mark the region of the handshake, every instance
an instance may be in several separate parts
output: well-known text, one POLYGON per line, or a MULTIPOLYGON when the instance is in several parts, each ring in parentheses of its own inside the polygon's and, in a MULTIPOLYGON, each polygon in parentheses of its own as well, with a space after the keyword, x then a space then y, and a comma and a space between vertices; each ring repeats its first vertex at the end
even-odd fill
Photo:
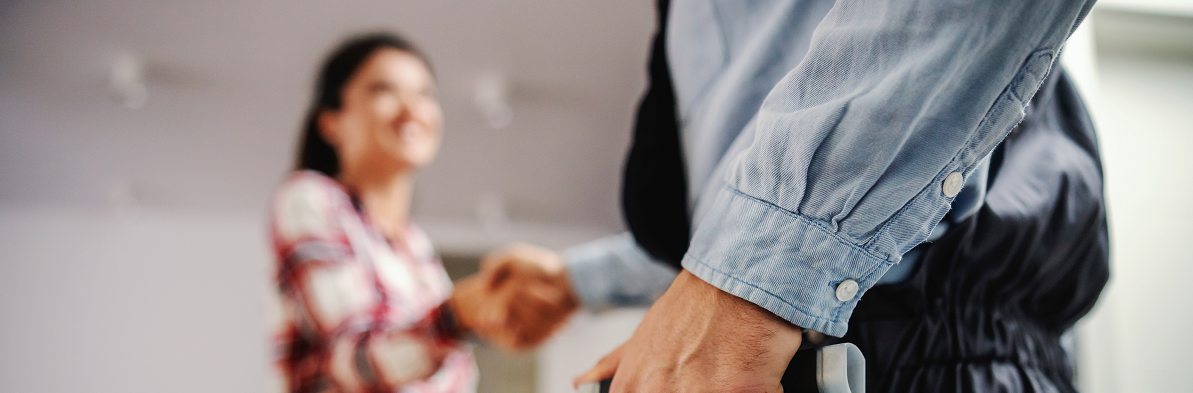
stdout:
POLYGON ((524 244, 517 244, 490 253, 481 259, 480 272, 456 283, 450 302, 461 326, 496 346, 507 351, 521 351, 539 345, 557 331, 579 307, 579 301, 572 288, 561 256, 554 251, 524 244))

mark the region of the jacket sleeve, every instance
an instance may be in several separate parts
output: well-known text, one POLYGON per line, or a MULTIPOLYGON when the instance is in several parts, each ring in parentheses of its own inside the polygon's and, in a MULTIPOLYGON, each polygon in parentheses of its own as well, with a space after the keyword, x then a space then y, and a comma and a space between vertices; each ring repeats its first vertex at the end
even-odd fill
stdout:
POLYGON ((954 197, 977 166, 1024 116, 1024 109, 1048 73, 1065 40, 1085 16, 1094 1, 1024 0, 992 1, 970 0, 840 0, 816 29, 806 58, 771 90, 758 113, 754 141, 729 167, 725 187, 717 193, 710 209, 695 225, 691 247, 683 260, 684 268, 719 288, 761 306, 796 325, 839 337, 846 333, 848 320, 857 301, 903 254, 924 240, 947 212, 954 197))

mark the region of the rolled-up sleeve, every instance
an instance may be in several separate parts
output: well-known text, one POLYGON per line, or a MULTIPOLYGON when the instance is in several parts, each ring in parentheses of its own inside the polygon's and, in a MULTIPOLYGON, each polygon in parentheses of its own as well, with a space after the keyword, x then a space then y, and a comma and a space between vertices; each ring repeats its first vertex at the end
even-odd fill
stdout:
POLYGON ((759 305, 798 326, 840 337, 846 333, 848 320, 859 298, 906 252, 926 238, 949 209, 953 199, 970 174, 1024 116, 1024 109, 1046 76, 1066 39, 1088 11, 1094 1, 926 1, 840 0, 816 29, 806 58, 771 90, 757 115, 752 145, 733 158, 725 184, 706 213, 696 224, 690 249, 683 259, 684 268, 721 289, 759 305))

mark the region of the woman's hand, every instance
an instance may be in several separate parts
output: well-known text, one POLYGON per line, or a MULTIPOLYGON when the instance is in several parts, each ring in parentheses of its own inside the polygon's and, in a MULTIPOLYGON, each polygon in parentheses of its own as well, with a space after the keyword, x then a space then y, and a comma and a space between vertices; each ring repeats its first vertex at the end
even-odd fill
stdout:
POLYGON ((482 276, 488 277, 492 289, 498 293, 507 316, 506 327, 513 330, 518 338, 518 344, 515 349, 526 349, 538 345, 559 329, 579 307, 579 301, 570 284, 567 270, 559 254, 544 248, 523 244, 516 244, 490 253, 481 260, 482 276))
POLYGON ((480 273, 457 283, 453 299, 462 324, 484 339, 505 350, 516 351, 528 349, 540 344, 561 327, 579 307, 579 302, 571 288, 566 271, 558 254, 546 249, 527 245, 514 245, 487 255, 482 260, 480 273))

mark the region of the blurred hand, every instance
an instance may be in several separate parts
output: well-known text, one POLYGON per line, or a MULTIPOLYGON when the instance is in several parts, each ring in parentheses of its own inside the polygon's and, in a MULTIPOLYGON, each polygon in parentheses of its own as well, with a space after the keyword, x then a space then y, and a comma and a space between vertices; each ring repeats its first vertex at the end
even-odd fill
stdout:
POLYGON ((579 302, 571 287, 562 258, 555 252, 539 247, 521 244, 516 244, 487 254, 481 261, 481 271, 475 276, 467 278, 456 285, 460 314, 461 322, 487 341, 505 350, 516 351, 528 349, 540 344, 561 327, 579 307, 579 302))
POLYGON ((487 311, 498 307, 497 299, 490 295, 488 282, 480 275, 474 275, 457 281, 454 285, 454 289, 448 302, 455 315, 460 326, 463 330, 472 332, 484 337, 489 341, 498 342, 512 341, 512 338, 505 337, 493 327, 491 323, 485 320, 487 311))
POLYGON ((574 385, 613 377, 610 392, 782 392, 781 379, 788 364, 801 343, 801 329, 779 318, 761 307, 716 288, 683 269, 662 297, 654 304, 629 340, 602 360, 593 369, 575 378, 574 385))

